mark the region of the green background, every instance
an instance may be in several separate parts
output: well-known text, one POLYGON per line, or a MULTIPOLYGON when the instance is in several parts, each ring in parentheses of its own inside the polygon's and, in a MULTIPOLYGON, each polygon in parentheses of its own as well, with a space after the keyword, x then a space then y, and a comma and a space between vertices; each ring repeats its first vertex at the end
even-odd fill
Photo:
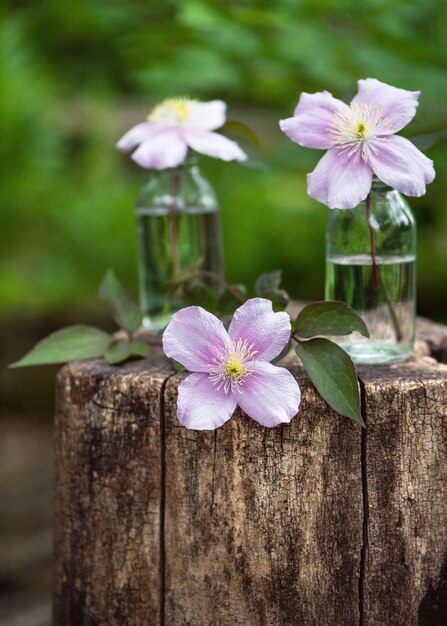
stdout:
MULTIPOLYGON (((447 128, 447 2, 441 0, 62 0, 3 0, 0 4, 0 156, 1 160, 0 247, 0 445, 0 497, 4 514, 0 516, 0 609, 30 614, 31 601, 49 606, 51 578, 51 423, 53 415, 55 366, 6 370, 6 365, 24 355, 38 339, 68 323, 95 323, 107 330, 115 329, 106 303, 96 296, 100 280, 109 266, 136 293, 136 244, 134 210, 136 194, 148 175, 114 147, 123 132, 145 118, 152 106, 165 97, 183 95, 203 99, 221 98, 228 102, 229 118, 245 122, 257 133, 267 169, 254 169, 203 158, 204 166, 221 199, 227 275, 232 282, 252 284, 258 273, 282 267, 286 286, 295 298, 310 300, 323 296, 325 225, 330 209, 307 198, 305 174, 313 169, 322 153, 297 147, 280 132, 277 120, 290 116, 301 92, 329 89, 335 96, 350 99, 359 78, 374 77, 403 88, 423 91, 418 114, 403 134, 411 137, 447 128)), ((426 152, 435 162, 437 177, 423 198, 410 200, 419 224, 419 312, 447 323, 447 145, 445 138, 426 152)))
MULTIPOLYGON (((278 129, 278 119, 290 116, 301 91, 329 90, 338 97, 349 98, 355 92, 357 79, 371 76, 406 89, 423 91, 418 115, 403 134, 412 136, 439 131, 447 126, 446 20, 447 4, 440 0, 281 0, 257 1, 169 0, 161 2, 77 0, 8 1, 2 3, 1 48, 2 201, 0 235, 0 316, 62 316, 75 319, 79 310, 96 315, 105 309, 96 296, 99 281, 109 266, 136 292, 135 196, 148 175, 113 147, 120 136, 133 124, 142 120, 156 102, 168 96, 185 95, 202 99, 221 98, 229 103, 229 118, 246 122, 257 133, 268 169, 255 169, 209 160, 204 166, 221 199, 227 276, 231 281, 252 284, 258 273, 282 267, 285 285, 297 299, 317 299, 323 296, 325 223, 330 210, 306 197, 305 173, 311 171, 322 154, 293 145, 278 129)), ((426 152, 435 162, 437 178, 423 198, 410 200, 419 224, 419 312, 434 318, 447 321, 446 241, 447 145, 444 138, 426 152)))

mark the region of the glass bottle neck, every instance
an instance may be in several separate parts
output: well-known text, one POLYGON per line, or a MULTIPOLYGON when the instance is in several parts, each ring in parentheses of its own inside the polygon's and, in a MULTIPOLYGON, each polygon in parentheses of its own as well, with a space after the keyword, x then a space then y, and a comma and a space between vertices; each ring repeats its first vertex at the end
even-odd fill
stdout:
POLYGON ((192 157, 180 166, 159 171, 152 171, 149 178, 140 190, 137 201, 137 212, 156 212, 160 214, 167 213, 210 213, 218 211, 218 203, 212 185, 200 170, 198 158, 192 157))
POLYGON ((335 209, 330 211, 326 236, 328 258, 369 255, 371 250, 371 241, 374 240, 375 249, 378 256, 387 257, 401 256, 406 257, 414 257, 416 253, 416 227, 412 212, 405 199, 395 190, 379 181, 374 181, 368 199, 353 209, 335 209))

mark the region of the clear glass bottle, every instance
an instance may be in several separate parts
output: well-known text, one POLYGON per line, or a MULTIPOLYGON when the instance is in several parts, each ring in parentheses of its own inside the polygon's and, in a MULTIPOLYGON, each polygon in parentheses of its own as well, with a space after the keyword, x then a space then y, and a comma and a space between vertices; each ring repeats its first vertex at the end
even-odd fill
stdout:
POLYGON ((178 168, 152 172, 150 177, 139 193, 136 206, 139 265, 140 302, 144 315, 144 325, 150 332, 157 333, 165 328, 174 313, 185 305, 184 293, 185 285, 191 286, 191 281, 181 282, 185 277, 197 275, 203 288, 217 291, 218 283, 208 273, 222 276, 223 268, 219 205, 211 185, 201 172, 196 161, 191 160, 178 168))
POLYGON ((349 353, 355 362, 370 364, 389 364, 405 360, 412 352, 414 344, 416 307, 416 224, 412 213, 406 201, 399 193, 375 178, 369 197, 355 209, 341 210, 331 210, 328 221, 326 243, 326 282, 325 299, 344 301, 361 315, 369 329, 370 337, 366 338, 357 333, 336 340, 349 353))

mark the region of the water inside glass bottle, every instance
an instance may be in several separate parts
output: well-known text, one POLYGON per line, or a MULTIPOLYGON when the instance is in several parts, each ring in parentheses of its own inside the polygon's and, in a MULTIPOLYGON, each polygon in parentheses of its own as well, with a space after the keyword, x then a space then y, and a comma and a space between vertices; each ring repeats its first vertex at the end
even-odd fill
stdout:
POLYGON ((327 258, 326 275, 326 299, 344 301, 362 316, 371 336, 367 338, 356 332, 346 338, 338 337, 338 342, 351 356, 356 362, 367 363, 389 363, 401 361, 412 353, 414 338, 414 332, 416 259, 415 255, 395 256, 376 256, 377 270, 377 281, 374 280, 372 258, 367 253, 349 256, 332 256, 327 258))
POLYGON ((139 248, 140 303, 144 313, 144 325, 151 332, 158 332, 166 327, 175 311, 183 307, 183 302, 174 288, 173 279, 181 272, 185 273, 190 269, 204 268, 217 274, 222 274, 221 260, 220 217, 218 209, 205 210, 189 206, 180 211, 173 212, 163 206, 137 207, 137 229, 139 248))

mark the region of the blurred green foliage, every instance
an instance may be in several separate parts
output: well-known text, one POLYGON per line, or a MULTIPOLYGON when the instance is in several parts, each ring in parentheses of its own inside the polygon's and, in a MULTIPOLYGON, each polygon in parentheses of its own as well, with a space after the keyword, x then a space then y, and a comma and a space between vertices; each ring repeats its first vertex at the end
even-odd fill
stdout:
MULTIPOLYGON (((307 197, 305 178, 322 154, 292 145, 278 129, 278 119, 290 116, 300 92, 327 89, 339 97, 349 98, 356 89, 356 79, 372 76, 403 88, 422 90, 421 107, 415 120, 405 132, 409 136, 436 131, 447 126, 447 4, 442 0, 244 0, 221 2, 214 0, 76 0, 4 0, 1 11, 0 43, 2 96, 0 101, 2 180, 2 202, 0 218, 0 312, 50 313, 77 306, 97 307, 97 286, 107 267, 113 266, 122 280, 136 289, 134 199, 147 174, 115 150, 114 143, 128 127, 142 119, 156 102, 164 97, 184 94, 205 99, 219 97, 229 102, 229 117, 246 122, 257 132, 269 166, 265 171, 207 160, 205 167, 222 201, 227 274, 230 281, 252 283, 260 272, 282 267, 285 287, 298 299, 322 298, 324 265, 324 232, 328 209, 307 197)), ((445 140, 427 151, 434 160, 438 177, 424 198, 410 200, 419 222, 419 308, 424 314, 446 320, 447 282, 447 146, 445 140)))

